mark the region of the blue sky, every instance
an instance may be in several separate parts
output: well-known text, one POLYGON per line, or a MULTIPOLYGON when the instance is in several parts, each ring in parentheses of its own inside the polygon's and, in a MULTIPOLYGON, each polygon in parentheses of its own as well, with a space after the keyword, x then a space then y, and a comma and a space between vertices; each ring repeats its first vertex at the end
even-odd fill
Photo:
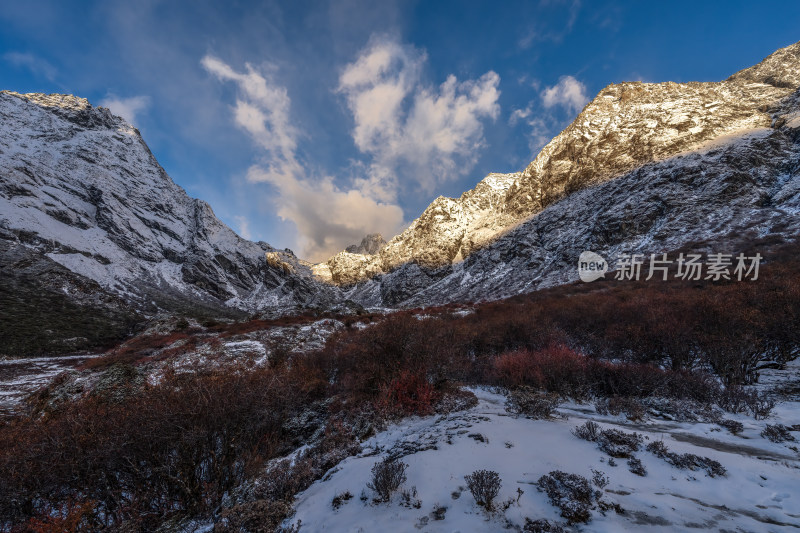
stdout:
POLYGON ((191 195, 209 201, 217 215, 243 236, 294 250, 303 257, 319 260, 376 230, 389 237, 411 222, 437 195, 458 196, 490 172, 511 172, 523 169, 541 146, 568 124, 588 100, 607 84, 622 81, 716 81, 757 62, 776 49, 799 41, 800 2, 713 2, 447 1, 225 2, 140 0, 136 2, 6 2, 0 9, 0 88, 24 92, 59 92, 79 95, 124 115, 136 125, 165 169, 191 195))

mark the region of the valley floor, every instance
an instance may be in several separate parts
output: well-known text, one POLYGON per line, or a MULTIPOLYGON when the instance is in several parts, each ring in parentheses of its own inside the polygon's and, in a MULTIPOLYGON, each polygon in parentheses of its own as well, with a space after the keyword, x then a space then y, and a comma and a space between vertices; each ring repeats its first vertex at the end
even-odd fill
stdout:
MULTIPOLYGON (((521 531, 527 519, 545 519, 569 528, 544 493, 537 490, 537 479, 557 469, 592 479, 593 469, 604 472, 610 481, 604 489, 603 500, 621 505, 624 513, 593 511, 590 523, 574 527, 583 531, 687 531, 710 530, 743 531, 780 531, 800 528, 800 456, 794 442, 773 443, 760 435, 766 425, 779 423, 789 426, 800 424, 800 397, 795 393, 777 406, 768 420, 756 420, 744 415, 725 415, 742 423, 744 428, 737 436, 713 423, 679 422, 651 417, 635 424, 622 416, 602 416, 589 404, 564 403, 557 411, 566 418, 535 420, 511 416, 505 411, 504 396, 485 389, 472 389, 480 401, 474 408, 453 414, 408 419, 365 441, 362 454, 349 458, 297 497, 297 512, 288 523, 302 522, 302 532, 490 532, 502 530, 521 531), (612 460, 593 443, 575 437, 571 430, 591 419, 602 427, 641 433, 645 442, 662 441, 672 452, 696 454, 719 461, 728 472, 724 477, 709 477, 704 470, 679 470, 643 448, 635 453, 647 471, 644 477, 630 472, 625 458, 612 460), (407 465, 407 481, 389 503, 373 503, 374 493, 367 488, 373 464, 387 455, 400 457, 407 465), (463 477, 480 468, 498 472, 503 482, 496 503, 513 500, 505 511, 488 512, 476 504, 463 477), (332 503, 335 496, 349 493, 353 496, 334 510, 332 503)), ((785 370, 771 370, 762 375, 762 387, 779 387, 799 381, 800 362, 795 361, 785 370)))

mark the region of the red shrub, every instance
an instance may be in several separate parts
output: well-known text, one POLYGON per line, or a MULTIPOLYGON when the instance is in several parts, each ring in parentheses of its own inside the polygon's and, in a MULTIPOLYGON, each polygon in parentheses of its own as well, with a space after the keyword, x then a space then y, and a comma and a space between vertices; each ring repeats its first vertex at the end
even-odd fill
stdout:
POLYGON ((553 345, 537 351, 521 350, 503 354, 493 360, 493 372, 494 378, 499 384, 509 387, 527 385, 567 395, 584 396, 587 379, 587 359, 564 345, 553 345))
POLYGON ((406 416, 415 414, 422 415, 432 414, 434 403, 438 400, 438 396, 424 373, 407 370, 403 370, 399 376, 383 387, 376 403, 378 410, 390 415, 406 416))
POLYGON ((508 387, 513 387, 527 385, 538 387, 542 387, 544 383, 544 376, 532 353, 527 350, 517 350, 519 351, 510 352, 503 354, 494 359, 493 364, 493 368, 494 378, 501 384, 508 387))

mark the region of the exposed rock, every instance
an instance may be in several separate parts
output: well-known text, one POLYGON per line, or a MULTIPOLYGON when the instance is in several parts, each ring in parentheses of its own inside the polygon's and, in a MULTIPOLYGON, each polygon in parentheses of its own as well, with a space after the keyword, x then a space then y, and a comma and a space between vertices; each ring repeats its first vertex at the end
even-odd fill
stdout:
POLYGON ((359 245, 351 245, 346 247, 345 251, 352 254, 375 255, 386 243, 381 234, 369 234, 364 237, 359 245))

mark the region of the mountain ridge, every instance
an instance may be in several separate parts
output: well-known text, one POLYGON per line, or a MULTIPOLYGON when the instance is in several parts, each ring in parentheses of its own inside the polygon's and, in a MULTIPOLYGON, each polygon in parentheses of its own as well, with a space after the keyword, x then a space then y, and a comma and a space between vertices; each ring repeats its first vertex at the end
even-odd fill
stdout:
MULTIPOLYGON (((800 84, 800 42, 772 54, 756 65, 742 70, 721 82, 657 83, 626 82, 608 85, 585 107, 574 121, 541 150, 524 171, 509 176, 501 194, 491 197, 491 208, 475 217, 473 210, 466 209, 474 218, 465 224, 463 198, 480 196, 484 181, 496 175, 492 174, 458 199, 437 198, 407 230, 393 239, 374 256, 356 261, 340 254, 327 261, 333 281, 344 286, 349 296, 365 304, 419 304, 424 298, 408 298, 454 270, 460 270, 462 262, 469 263, 469 256, 507 237, 551 206, 576 193, 635 172, 643 167, 686 154, 699 153, 716 144, 722 146, 736 138, 774 129, 778 120, 774 111, 800 84)), ((483 297, 480 288, 476 287, 476 298, 483 297)))
POLYGON ((51 272, 44 264, 53 261, 74 274, 76 284, 96 283, 104 294, 123 298, 132 314, 202 311, 207 314, 239 316, 266 308, 328 306, 340 299, 337 289, 313 278, 310 264, 295 257, 291 251, 279 250, 263 242, 255 243, 243 239, 217 219, 207 202, 189 197, 183 189, 172 181, 157 161, 136 128, 104 108, 91 106, 86 99, 67 95, 21 94, 2 90, 0 100, 0 240, 6 244, 2 250, 18 255, 17 248, 28 250, 27 261, 42 262, 42 271, 51 272))

